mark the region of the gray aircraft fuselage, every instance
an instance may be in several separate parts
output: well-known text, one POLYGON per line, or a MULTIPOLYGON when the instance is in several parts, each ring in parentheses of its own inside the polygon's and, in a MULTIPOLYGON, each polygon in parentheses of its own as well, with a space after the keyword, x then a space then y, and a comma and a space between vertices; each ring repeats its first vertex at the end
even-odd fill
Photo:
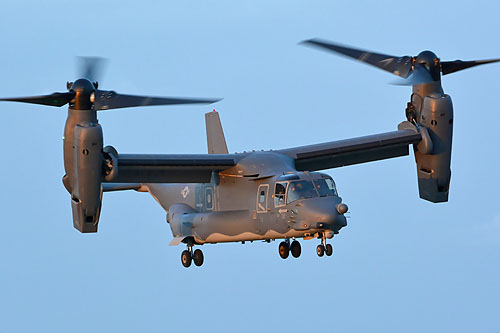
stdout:
POLYGON ((195 244, 297 238, 304 238, 308 239, 322 236, 330 238, 346 225, 346 219, 343 214, 347 208, 338 195, 332 177, 318 172, 298 172, 293 167, 293 161, 285 155, 273 152, 249 152, 232 168, 223 172, 212 174, 211 182, 204 184, 143 184, 147 189, 167 212, 167 220, 170 225, 174 238, 173 245, 183 242, 195 244), (346 207, 338 208, 341 204, 346 207))

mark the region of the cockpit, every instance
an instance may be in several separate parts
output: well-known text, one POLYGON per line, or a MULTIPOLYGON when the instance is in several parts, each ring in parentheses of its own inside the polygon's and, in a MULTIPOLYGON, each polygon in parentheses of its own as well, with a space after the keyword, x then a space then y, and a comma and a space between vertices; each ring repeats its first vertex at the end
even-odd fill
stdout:
POLYGON ((274 197, 275 207, 283 206, 297 200, 318 197, 336 196, 338 195, 335 183, 331 177, 325 174, 313 172, 309 173, 297 173, 282 175, 276 180, 274 197))

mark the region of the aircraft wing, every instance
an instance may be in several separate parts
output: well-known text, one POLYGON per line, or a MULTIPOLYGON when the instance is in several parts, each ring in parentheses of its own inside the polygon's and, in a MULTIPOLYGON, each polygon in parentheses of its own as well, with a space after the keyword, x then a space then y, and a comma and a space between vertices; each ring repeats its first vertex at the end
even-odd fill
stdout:
MULTIPOLYGON (((232 167, 236 164, 240 157, 233 154, 126 154, 118 154, 116 161, 116 173, 105 180, 108 183, 209 183, 213 171, 221 171, 232 167)), ((124 189, 118 186, 116 190, 124 189)), ((113 190, 113 186, 106 189, 113 190)))
POLYGON ((295 160, 296 169, 300 171, 313 171, 341 167, 356 164, 409 155, 409 145, 419 143, 422 139, 421 134, 410 129, 401 130, 355 138, 310 145, 275 151, 291 157, 295 160))

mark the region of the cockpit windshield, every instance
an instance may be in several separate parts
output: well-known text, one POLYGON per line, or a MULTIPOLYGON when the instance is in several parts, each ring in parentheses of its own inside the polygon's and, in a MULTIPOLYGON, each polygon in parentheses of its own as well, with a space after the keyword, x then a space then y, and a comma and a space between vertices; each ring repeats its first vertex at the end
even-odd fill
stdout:
POLYGON ((333 179, 327 175, 314 172, 306 174, 313 180, 306 180, 297 174, 288 174, 279 176, 275 184, 274 206, 279 207, 284 206, 294 201, 308 198, 321 197, 338 196, 337 188, 333 179))
POLYGON ((335 184, 332 179, 328 178, 324 179, 319 179, 313 180, 315 186, 318 192, 320 197, 327 196, 336 196, 337 194, 335 184))
POLYGON ((309 181, 302 180, 304 181, 293 181, 289 183, 288 189, 287 200, 287 204, 296 200, 307 198, 317 197, 318 195, 311 180, 309 181))

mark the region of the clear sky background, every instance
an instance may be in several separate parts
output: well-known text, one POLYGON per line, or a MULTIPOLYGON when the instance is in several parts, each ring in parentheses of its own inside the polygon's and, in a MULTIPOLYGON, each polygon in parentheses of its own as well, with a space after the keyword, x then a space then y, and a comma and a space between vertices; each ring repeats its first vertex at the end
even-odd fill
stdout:
MULTIPOLYGON (((81 234, 72 227, 70 196, 63 187, 62 138, 67 109, 15 103, 0 103, 1 194, 0 269, 0 332, 126 332, 223 331, 422 332, 498 332, 500 328, 500 234, 498 121, 499 117, 500 65, 493 64, 449 75, 443 79, 444 90, 452 96, 455 112, 450 202, 434 205, 418 198, 416 170, 413 156, 329 170, 351 212, 350 224, 333 239, 334 257, 316 257, 317 240, 303 241, 301 258, 281 260, 276 243, 204 245, 205 265, 184 269, 179 261, 183 247, 168 247, 172 236, 162 208, 148 194, 132 192, 105 193, 98 234, 81 234)), ((4 0, 0 2, 0 96, 28 96, 65 90, 66 81, 77 78, 75 55, 99 55, 110 60, 100 87, 124 93, 225 98, 213 106, 180 106, 125 109, 98 113, 107 144, 128 153, 206 153, 204 113, 215 107, 220 113, 230 151, 289 147, 395 130, 401 120, 412 88, 388 85, 396 76, 347 59, 298 45, 301 40, 318 37, 393 55, 415 55, 428 48, 444 60, 500 58, 500 3, 496 1, 93 1, 50 1, 4 0)))

